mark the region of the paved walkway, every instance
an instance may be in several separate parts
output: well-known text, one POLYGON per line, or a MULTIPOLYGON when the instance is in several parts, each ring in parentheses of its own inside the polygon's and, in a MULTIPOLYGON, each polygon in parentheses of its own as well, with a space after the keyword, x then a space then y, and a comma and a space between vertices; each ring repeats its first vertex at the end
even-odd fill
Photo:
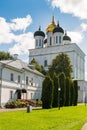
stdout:
POLYGON ((83 125, 85 126, 82 127, 82 130, 87 130, 87 123, 83 125))
MULTIPOLYGON (((0 108, 0 112, 4 112, 15 111, 26 110, 27 112, 27 108, 18 108, 10 109, 4 108, 0 108)), ((33 110, 42 109, 41 107, 32 107, 33 110)))

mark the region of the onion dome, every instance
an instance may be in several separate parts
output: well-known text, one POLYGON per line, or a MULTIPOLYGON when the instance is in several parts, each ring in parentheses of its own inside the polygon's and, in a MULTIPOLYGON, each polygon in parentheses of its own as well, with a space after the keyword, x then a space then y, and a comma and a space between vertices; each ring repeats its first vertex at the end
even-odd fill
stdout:
POLYGON ((63 40, 66 40, 71 41, 71 39, 68 35, 67 37, 67 32, 65 30, 65 36, 64 34, 63 40))
POLYGON ((47 39, 45 39, 44 42, 45 45, 47 43, 47 39))
POLYGON ((53 32, 53 28, 54 29, 56 25, 54 20, 54 16, 53 15, 52 20, 51 25, 50 23, 46 29, 46 33, 51 32, 53 32))
POLYGON ((53 30, 53 33, 60 32, 60 33, 64 33, 64 32, 63 28, 59 26, 59 21, 57 25, 53 30))
POLYGON ((42 30, 41 32, 41 27, 39 27, 39 30, 34 33, 34 38, 36 36, 40 36, 45 37, 45 34, 42 30))

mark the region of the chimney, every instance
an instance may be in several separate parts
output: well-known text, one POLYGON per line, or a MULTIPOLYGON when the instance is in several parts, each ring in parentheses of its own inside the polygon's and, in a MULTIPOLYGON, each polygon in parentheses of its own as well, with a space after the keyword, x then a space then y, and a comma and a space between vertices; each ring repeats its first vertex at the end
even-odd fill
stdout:
POLYGON ((18 54, 14 54, 14 60, 17 60, 18 58, 18 54))

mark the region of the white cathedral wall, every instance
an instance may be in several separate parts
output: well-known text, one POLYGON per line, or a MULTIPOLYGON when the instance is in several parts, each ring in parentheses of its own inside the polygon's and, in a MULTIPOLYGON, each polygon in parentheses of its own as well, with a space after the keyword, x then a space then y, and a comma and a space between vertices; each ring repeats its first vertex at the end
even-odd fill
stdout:
MULTIPOLYGON (((48 67, 52 62, 52 61, 59 53, 63 52, 68 54, 70 58, 73 70, 72 77, 76 79, 83 80, 84 78, 84 56, 85 56, 83 52, 81 51, 77 45, 73 43, 73 44, 62 45, 56 46, 52 46, 44 48, 38 49, 36 49, 30 50, 29 60, 31 63, 31 61, 34 57, 39 64, 44 66, 44 62, 46 59, 48 63, 48 67)), ((47 67, 44 68, 47 69, 47 67)))
POLYGON ((78 102, 83 103, 87 103, 87 81, 82 80, 78 80, 78 89, 79 87, 78 94, 78 102))

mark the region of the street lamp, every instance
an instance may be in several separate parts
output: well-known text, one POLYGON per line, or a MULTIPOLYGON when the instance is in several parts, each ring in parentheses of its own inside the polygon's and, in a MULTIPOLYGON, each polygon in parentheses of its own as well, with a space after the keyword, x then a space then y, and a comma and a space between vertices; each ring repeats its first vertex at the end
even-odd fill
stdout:
POLYGON ((58 91, 58 107, 60 111, 60 94, 61 88, 59 86, 58 91))

